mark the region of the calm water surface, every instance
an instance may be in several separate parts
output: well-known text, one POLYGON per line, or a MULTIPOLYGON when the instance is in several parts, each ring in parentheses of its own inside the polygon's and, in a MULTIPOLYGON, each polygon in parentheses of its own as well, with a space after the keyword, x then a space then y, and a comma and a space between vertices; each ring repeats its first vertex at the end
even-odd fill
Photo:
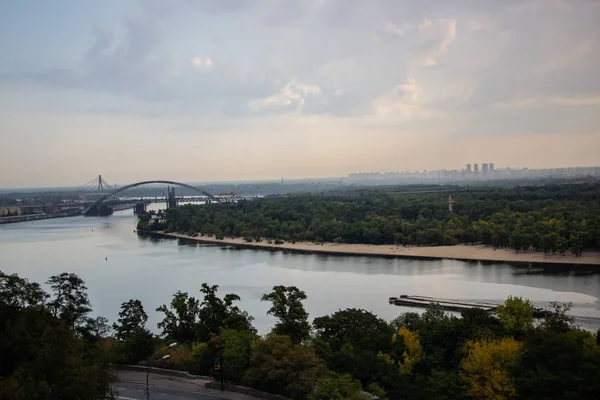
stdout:
POLYGON ((134 232, 136 221, 131 210, 125 210, 108 217, 79 217, 20 223, 0 226, 0 270, 43 283, 49 276, 64 272, 74 272, 85 280, 94 312, 115 321, 122 302, 134 297, 142 301, 149 316, 148 327, 154 331, 162 315, 154 311, 159 305, 170 302, 173 293, 180 290, 199 297, 198 289, 203 282, 220 285, 220 294, 235 292, 242 297, 241 307, 255 317, 255 326, 264 333, 274 321, 266 315, 268 305, 260 301, 260 297, 275 285, 296 285, 307 293, 306 307, 312 318, 350 307, 365 308, 389 320, 410 309, 388 305, 387 297, 402 294, 415 294, 447 298, 502 301, 509 295, 527 297, 537 305, 546 306, 550 301, 573 302, 572 313, 583 328, 600 329, 600 269, 544 268, 539 267, 527 268, 498 263, 491 264, 471 263, 449 260, 424 261, 416 260, 294 254, 245 249, 241 250, 215 245, 188 244, 175 240, 160 240, 138 237, 134 232))

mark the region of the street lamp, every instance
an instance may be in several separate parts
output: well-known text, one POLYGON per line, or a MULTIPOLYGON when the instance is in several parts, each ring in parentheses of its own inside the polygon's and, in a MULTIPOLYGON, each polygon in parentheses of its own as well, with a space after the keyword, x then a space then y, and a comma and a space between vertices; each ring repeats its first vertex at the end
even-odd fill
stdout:
MULTIPOLYGON (((149 366, 150 362, 155 356, 164 351, 173 348, 179 343, 175 342, 174 342, 163 348, 159 350, 154 353, 147 359, 146 364, 146 389, 145 387, 146 399, 148 400, 150 399, 149 388, 149 366)), ((171 355, 167 354, 163 356, 162 355, 161 359, 165 360, 170 358, 170 356, 171 355)))

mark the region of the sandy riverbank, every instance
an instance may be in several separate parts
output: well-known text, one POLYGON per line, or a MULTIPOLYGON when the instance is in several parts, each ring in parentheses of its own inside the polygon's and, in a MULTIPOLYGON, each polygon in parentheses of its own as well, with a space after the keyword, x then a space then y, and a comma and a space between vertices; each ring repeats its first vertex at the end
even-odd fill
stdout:
POLYGON ((399 257, 433 259, 450 259, 474 261, 485 261, 515 263, 600 265, 600 252, 584 252, 582 256, 578 257, 568 254, 564 256, 556 255, 545 255, 541 252, 532 251, 516 253, 512 250, 506 249, 497 249, 480 245, 435 246, 431 247, 407 247, 390 245, 338 244, 330 243, 318 244, 306 242, 286 243, 278 245, 268 244, 266 240, 249 243, 240 238, 227 238, 220 240, 212 236, 202 236, 192 237, 180 234, 157 233, 162 236, 192 240, 204 243, 213 243, 274 250, 282 250, 311 253, 319 253, 345 255, 399 257))

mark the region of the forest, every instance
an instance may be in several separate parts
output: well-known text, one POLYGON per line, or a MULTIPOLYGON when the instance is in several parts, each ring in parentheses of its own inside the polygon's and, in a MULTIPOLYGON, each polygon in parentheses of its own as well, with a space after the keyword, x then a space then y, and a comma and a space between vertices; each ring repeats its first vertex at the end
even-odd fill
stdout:
POLYGON ((267 313, 277 321, 269 332, 259 335, 252 324, 253 318, 239 307, 241 297, 232 293, 220 296, 217 285, 201 284, 197 296, 183 292, 175 292, 170 303, 155 308, 164 317, 157 327, 159 335, 153 334, 146 325, 148 317, 142 301, 131 299, 122 303, 118 318, 111 326, 105 317, 91 317, 92 310, 84 280, 73 273, 64 273, 48 278, 49 294, 40 285, 18 276, 0 273, 0 399, 106 399, 111 395, 109 383, 115 379, 109 365, 136 364, 189 371, 194 374, 207 375, 233 383, 299 400, 390 399, 596 399, 600 389, 600 336, 577 328, 568 313, 569 304, 552 304, 553 312, 536 324, 532 316, 533 308, 528 300, 510 296, 493 315, 476 308, 466 311, 459 317, 445 313, 433 305, 423 313, 407 312, 388 322, 365 310, 346 309, 310 320, 303 304, 307 294, 295 286, 275 286, 261 297, 267 313), (170 358, 155 357, 157 350, 174 341, 177 346, 167 348, 170 358), (216 357, 221 361, 221 371, 213 370, 216 357))
POLYGON ((411 187, 411 193, 396 188, 361 190, 352 193, 345 191, 318 194, 289 195, 206 205, 187 205, 166 210, 164 215, 145 214, 140 217, 138 230, 176 232, 191 235, 214 235, 218 238, 229 237, 243 237, 247 241, 269 240, 276 243, 297 241, 425 246, 465 244, 482 244, 502 248, 511 248, 518 252, 532 250, 564 255, 566 251, 579 256, 585 249, 600 249, 600 183, 587 183, 505 188, 463 188, 453 187, 451 191, 440 191, 441 187, 424 186, 428 193, 419 193, 419 187, 411 187), (449 211, 448 196, 453 198, 453 212, 449 211))

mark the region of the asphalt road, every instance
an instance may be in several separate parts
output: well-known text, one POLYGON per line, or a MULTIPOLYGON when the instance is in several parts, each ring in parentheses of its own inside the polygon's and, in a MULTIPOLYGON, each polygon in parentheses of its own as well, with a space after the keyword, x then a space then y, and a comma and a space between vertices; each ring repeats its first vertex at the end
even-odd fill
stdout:
MULTIPOLYGON (((193 392, 185 390, 174 388, 155 386, 150 386, 150 399, 173 400, 183 400, 187 399, 192 400, 221 400, 225 399, 229 400, 228 398, 216 396, 212 394, 193 392)), ((128 382, 118 382, 113 388, 117 399, 124 400, 146 400, 144 384, 128 382)))
MULTIPOLYGON (((150 399, 157 400, 182 400, 186 399, 193 400, 259 400, 254 397, 238 393, 226 392, 222 392, 212 389, 206 389, 205 384, 208 381, 200 379, 189 379, 154 373, 149 373, 149 385, 150 399)), ((113 384, 113 392, 118 400, 146 400, 145 387, 146 377, 146 373, 142 371, 127 371, 123 370, 118 372, 118 382, 113 384)))

